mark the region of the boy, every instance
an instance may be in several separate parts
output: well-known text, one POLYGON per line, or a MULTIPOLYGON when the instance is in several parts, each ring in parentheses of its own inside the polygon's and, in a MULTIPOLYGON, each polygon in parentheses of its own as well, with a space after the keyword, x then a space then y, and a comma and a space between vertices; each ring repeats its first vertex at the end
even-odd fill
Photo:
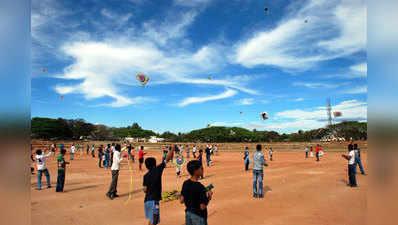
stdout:
MULTIPOLYGON (((259 143, 256 147, 256 152, 253 153, 253 197, 256 198, 263 198, 263 166, 268 166, 265 161, 265 159, 263 153, 261 153, 262 147, 259 143), (257 187, 257 180, 258 182, 258 190, 257 187)), ((272 151, 272 149, 269 150, 272 151)))
POLYGON ((192 151, 193 153, 193 158, 196 158, 196 145, 193 145, 192 151))
POLYGON ((95 145, 92 145, 91 150, 92 159, 93 158, 95 158, 95 145))
POLYGON ((117 194, 117 185, 120 167, 120 163, 122 162, 123 158, 120 153, 121 149, 121 148, 120 144, 116 144, 115 149, 115 151, 113 155, 113 162, 111 167, 112 175, 112 181, 108 192, 106 195, 109 199, 113 200, 113 198, 118 197, 120 196, 118 195, 117 194))
POLYGON ((50 175, 46 167, 46 158, 48 158, 50 157, 52 152, 50 151, 47 155, 43 155, 41 149, 37 149, 36 152, 37 171, 38 179, 38 183, 37 190, 41 190, 41 184, 42 174, 44 173, 46 177, 47 181, 47 187, 50 188, 51 188, 50 177, 50 175))
POLYGON ((159 224, 160 220, 159 207, 159 202, 162 198, 161 194, 162 192, 162 174, 167 162, 173 158, 174 151, 169 151, 167 156, 165 160, 160 164, 156 167, 156 159, 152 157, 145 159, 145 165, 148 170, 148 172, 144 175, 143 180, 143 188, 145 195, 144 205, 145 213, 146 218, 149 220, 149 225, 154 225, 159 224))
POLYGON ((187 144, 185 148, 186 148, 186 154, 187 160, 189 158, 190 154, 189 155, 190 152, 189 147, 187 144))
POLYGON ((103 145, 100 145, 99 149, 98 150, 98 154, 99 164, 99 168, 102 168, 101 163, 102 165, 103 150, 103 145))
POLYGON ((65 149, 61 149, 60 152, 62 153, 58 156, 57 160, 58 170, 57 183, 56 188, 56 192, 63 192, 65 181, 65 165, 70 163, 68 162, 66 162, 64 158, 66 151, 65 149))
POLYGON ((271 147, 268 152, 270 161, 273 161, 273 151, 271 147))
POLYGON ((316 161, 321 161, 319 160, 320 158, 320 152, 322 149, 322 147, 318 144, 317 143, 316 152, 316 161))
POLYGON ((355 170, 355 153, 354 148, 352 144, 349 144, 348 147, 348 151, 349 151, 348 155, 341 154, 343 155, 341 156, 347 160, 348 160, 348 167, 349 185, 351 187, 357 187, 356 177, 355 170))
POLYGON ((305 158, 308 158, 309 149, 307 145, 305 148, 305 158))
POLYGON ((211 149, 209 145, 207 145, 205 150, 206 156, 207 167, 210 167, 211 157, 211 149))
POLYGON ((147 153, 144 153, 144 146, 142 146, 140 147, 139 156, 139 170, 142 171, 142 165, 144 162, 144 155, 147 153))
POLYGON ((356 155, 355 153, 355 173, 356 175, 357 164, 359 167, 362 175, 366 175, 361 162, 360 147, 359 149, 357 144, 354 144, 353 147, 355 151, 356 155))
POLYGON ((192 160, 187 165, 187 169, 192 178, 186 180, 183 184, 180 199, 180 204, 184 203, 186 207, 185 214, 186 221, 186 225, 207 225, 207 206, 212 197, 213 193, 211 190, 207 191, 205 187, 198 181, 201 176, 203 176, 203 166, 201 162, 197 160, 192 160))
MULTIPOLYGON (((200 146, 199 153, 199 154, 197 158, 199 162, 203 165, 203 151, 201 147, 200 146)), ((203 172, 201 177, 199 178, 204 179, 204 175, 203 174, 205 173, 203 172)))

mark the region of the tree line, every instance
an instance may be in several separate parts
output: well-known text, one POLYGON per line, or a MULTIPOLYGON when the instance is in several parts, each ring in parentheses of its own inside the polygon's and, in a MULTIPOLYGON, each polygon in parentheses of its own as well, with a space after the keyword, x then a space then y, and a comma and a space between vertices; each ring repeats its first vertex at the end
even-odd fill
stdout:
POLYGON ((176 134, 169 131, 159 134, 151 130, 146 130, 142 128, 136 123, 126 127, 110 127, 88 123, 83 119, 68 119, 59 118, 57 119, 36 117, 31 119, 31 136, 36 139, 59 140, 76 140, 80 139, 103 140, 121 140, 126 137, 141 138, 147 138, 154 136, 163 138, 167 141, 174 142, 289 142, 308 142, 314 140, 319 140, 327 136, 332 134, 336 137, 343 137, 347 140, 352 137, 355 140, 367 140, 367 122, 346 121, 323 128, 315 129, 306 131, 300 130, 295 133, 285 134, 281 134, 275 131, 264 131, 250 130, 238 127, 227 127, 217 126, 194 130, 187 133, 180 133, 176 134))

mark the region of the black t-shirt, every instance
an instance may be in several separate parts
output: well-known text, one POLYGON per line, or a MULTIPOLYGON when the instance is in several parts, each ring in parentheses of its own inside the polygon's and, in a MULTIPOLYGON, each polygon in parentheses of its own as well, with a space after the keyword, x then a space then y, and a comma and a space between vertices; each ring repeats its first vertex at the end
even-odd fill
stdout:
POLYGON ((144 175, 143 182, 143 186, 147 187, 147 190, 144 201, 152 201, 150 200, 160 201, 162 198, 161 194, 162 188, 162 174, 164 169, 166 165, 165 162, 163 162, 153 169, 149 171, 144 175))
POLYGON ((184 202, 186 207, 186 211, 188 211, 197 215, 207 220, 207 209, 203 210, 200 209, 200 204, 204 204, 207 205, 209 201, 209 200, 206 194, 206 188, 199 182, 195 182, 189 179, 183 183, 181 194, 184 198, 184 202))
POLYGON ((206 156, 210 156, 211 154, 210 148, 206 148, 205 151, 206 152, 206 156))

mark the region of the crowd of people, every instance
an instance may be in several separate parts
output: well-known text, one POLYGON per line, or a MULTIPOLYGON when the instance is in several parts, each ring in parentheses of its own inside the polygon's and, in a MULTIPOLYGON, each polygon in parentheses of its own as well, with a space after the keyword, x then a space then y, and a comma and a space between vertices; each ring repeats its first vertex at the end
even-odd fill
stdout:
MULTIPOLYGON (((147 153, 144 150, 144 146, 139 146, 138 157, 139 167, 139 171, 143 171, 143 163, 148 171, 143 176, 143 191, 145 192, 144 207, 145 215, 148 220, 150 225, 155 225, 160 223, 159 203, 162 198, 162 176, 167 163, 172 162, 175 164, 177 177, 181 176, 183 165, 186 164, 186 168, 191 177, 183 182, 179 196, 180 203, 185 204, 186 210, 186 224, 199 225, 207 224, 207 206, 212 198, 213 194, 211 188, 205 187, 199 180, 204 178, 204 165, 203 158, 205 153, 205 163, 207 167, 213 166, 212 156, 218 155, 218 149, 217 145, 202 145, 196 146, 171 144, 163 146, 163 154, 162 161, 158 164, 154 157, 145 157, 147 153), (191 157, 192 151, 192 160, 188 161, 191 157)), ((58 146, 54 143, 49 147, 49 151, 36 149, 35 156, 31 155, 31 160, 37 163, 37 190, 42 190, 42 175, 46 176, 47 183, 47 187, 51 189, 50 174, 46 166, 46 160, 57 153, 59 147, 59 154, 56 159, 58 171, 56 192, 63 192, 64 188, 65 180, 66 165, 76 159, 76 154, 80 156, 85 153, 89 157, 96 158, 95 145, 71 144, 69 152, 69 162, 66 161, 66 155, 67 151, 62 144, 58 146)), ((129 160, 129 163, 135 163, 135 147, 129 143, 124 143, 123 147, 117 143, 111 143, 113 144, 101 145, 97 147, 98 168, 111 169, 111 180, 108 192, 104 195, 112 200, 118 197, 117 187, 120 167, 121 162, 125 159, 129 160)), ((272 148, 265 149, 263 154, 263 145, 257 144, 255 150, 250 158, 249 147, 245 147, 243 156, 244 164, 244 170, 247 172, 252 161, 253 179, 253 198, 263 198, 263 179, 264 175, 263 168, 268 166, 265 155, 268 155, 269 162, 274 160, 274 152, 272 148)), ((348 146, 348 155, 342 155, 348 162, 348 168, 349 186, 353 187, 357 187, 356 176, 356 168, 359 167, 362 174, 365 175, 361 160, 361 152, 357 144, 351 142, 348 146)), ((316 161, 319 162, 321 157, 324 153, 322 147, 318 144, 315 148, 315 153, 316 161)), ((305 158, 313 157, 313 146, 305 146, 305 158)))

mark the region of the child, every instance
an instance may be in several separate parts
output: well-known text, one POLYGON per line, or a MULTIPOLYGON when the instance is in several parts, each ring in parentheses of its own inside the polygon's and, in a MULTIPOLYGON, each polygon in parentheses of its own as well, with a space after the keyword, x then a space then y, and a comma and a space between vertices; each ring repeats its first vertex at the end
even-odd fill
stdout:
POLYGON ((86 150, 86 154, 88 155, 89 153, 90 147, 88 143, 86 150))
POLYGON ((218 147, 219 146, 215 145, 214 150, 216 155, 218 156, 218 147))
POLYGON ((249 148, 247 147, 246 146, 244 154, 244 158, 242 159, 244 159, 245 167, 245 171, 248 171, 250 162, 249 153, 249 148))
MULTIPOLYGON (((203 151, 201 147, 199 150, 199 154, 197 158, 200 163, 202 163, 203 166, 203 151)), ((204 172, 203 170, 202 176, 199 178, 204 179, 204 174, 203 176, 204 172)))
POLYGON ((58 171, 57 183, 56 188, 56 192, 63 192, 65 181, 65 165, 70 163, 68 162, 66 162, 64 158, 66 151, 65 149, 61 149, 60 151, 61 153, 58 157, 57 159, 58 171))
POLYGON ((305 148, 305 158, 308 158, 309 149, 307 145, 305 148))
POLYGON ((196 145, 193 145, 192 151, 193 153, 193 158, 196 158, 196 145))
POLYGON ((111 167, 112 175, 112 181, 108 192, 106 195, 109 199, 113 200, 113 198, 118 197, 120 196, 118 195, 117 194, 117 185, 119 173, 120 165, 123 159, 123 157, 121 157, 121 148, 120 144, 116 144, 115 147, 115 151, 113 155, 113 162, 111 167))
POLYGON ((142 171, 142 165, 144 161, 144 155, 147 153, 144 153, 144 146, 141 146, 139 153, 139 170, 142 171))
POLYGON ((95 158, 95 145, 92 145, 91 150, 92 159, 93 158, 95 158))
POLYGON ((322 149, 322 147, 318 144, 317 143, 316 152, 316 161, 320 161, 320 152, 322 149))
POLYGON ((46 167, 46 158, 48 158, 50 157, 52 152, 50 151, 47 155, 43 155, 41 149, 37 149, 39 150, 36 150, 36 157, 37 167, 38 183, 37 190, 41 190, 41 182, 42 174, 44 173, 46 177, 47 181, 47 187, 50 188, 51 188, 50 177, 50 175, 46 167))
POLYGON ((209 145, 207 145, 205 150, 206 156, 207 167, 210 167, 211 157, 211 149, 209 145))
MULTIPOLYGON (((262 147, 259 143, 256 147, 256 152, 253 153, 253 197, 256 198, 263 198, 263 166, 267 166, 263 153, 261 153, 262 147), (258 190, 257 187, 257 180, 258 182, 258 190)), ((271 147, 269 151, 272 151, 271 147)))
POLYGON ((104 166, 107 170, 108 169, 110 162, 111 158, 110 160, 110 144, 107 145, 109 146, 105 149, 105 153, 104 166))
POLYGON ((348 167, 349 185, 351 187, 357 187, 356 177, 355 170, 355 152, 352 144, 349 144, 348 147, 348 151, 349 151, 348 155, 341 154, 343 155, 341 156, 347 160, 348 160, 348 167))
POLYGON ((163 149, 163 154, 162 161, 165 161, 169 151, 167 147, 167 145, 164 151, 163 149))
POLYGON ((169 151, 167 156, 165 160, 160 164, 156 167, 156 159, 152 157, 145 159, 145 165, 148 170, 148 172, 144 175, 143 180, 143 188, 145 195, 144 205, 145 213, 146 218, 149 220, 149 225, 154 225, 159 224, 160 220, 159 206, 159 202, 162 198, 161 194, 162 192, 162 174, 167 162, 173 158, 173 151, 169 151))
POLYGON ((311 145, 310 150, 310 157, 313 157, 313 147, 311 145))
POLYGON ((186 207, 185 213, 186 223, 188 225, 207 225, 207 206, 212 197, 213 193, 211 190, 207 191, 205 187, 199 182, 199 178, 203 176, 203 166, 201 162, 197 160, 192 160, 187 165, 187 169, 192 178, 186 180, 183 184, 180 199, 180 204, 184 203, 186 207))
POLYGON ((186 154, 187 160, 189 158, 190 154, 189 155, 190 152, 189 147, 190 146, 186 145, 186 154))
POLYGON ((273 161, 273 151, 271 147, 268 152, 270 161, 273 161))

